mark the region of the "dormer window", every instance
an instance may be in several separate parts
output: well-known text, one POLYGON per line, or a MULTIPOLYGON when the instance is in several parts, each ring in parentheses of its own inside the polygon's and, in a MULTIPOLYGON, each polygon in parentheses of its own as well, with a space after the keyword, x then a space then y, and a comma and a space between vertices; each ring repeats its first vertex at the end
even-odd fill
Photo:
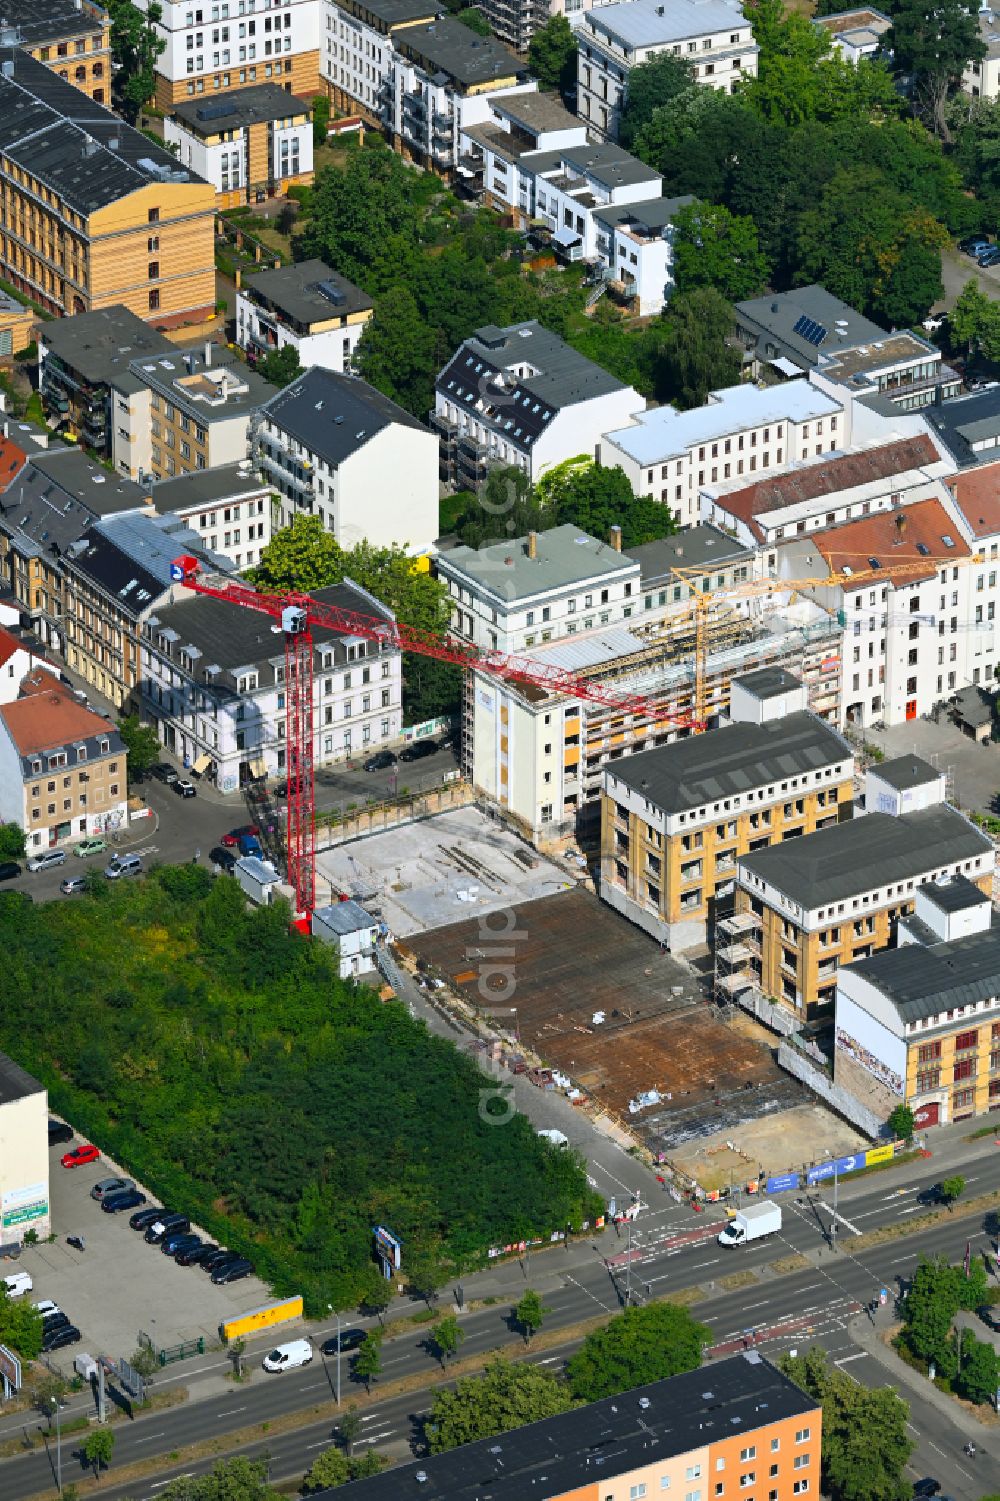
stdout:
POLYGON ((77 746, 77 759, 79 763, 87 760, 87 748, 83 745, 77 746))
POLYGON ((108 739, 103 736, 99 742, 99 749, 101 754, 107 754, 110 750, 110 743, 108 739))
POLYGON ((65 752, 52 753, 48 757, 48 766, 50 770, 60 768, 65 766, 67 762, 67 758, 65 752))

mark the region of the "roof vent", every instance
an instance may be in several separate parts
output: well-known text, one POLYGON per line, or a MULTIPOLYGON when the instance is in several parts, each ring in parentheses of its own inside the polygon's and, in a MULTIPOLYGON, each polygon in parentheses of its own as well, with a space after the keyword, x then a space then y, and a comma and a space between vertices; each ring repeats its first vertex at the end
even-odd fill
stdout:
POLYGON ((416 1473, 414 1478, 418 1484, 426 1483, 428 1476, 424 1470, 418 1470, 416 1473))

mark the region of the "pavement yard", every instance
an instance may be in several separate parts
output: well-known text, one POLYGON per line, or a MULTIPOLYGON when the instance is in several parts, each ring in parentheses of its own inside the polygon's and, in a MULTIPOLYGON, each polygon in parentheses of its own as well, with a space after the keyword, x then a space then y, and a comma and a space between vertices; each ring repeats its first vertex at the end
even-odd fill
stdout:
POLYGON ((551 862, 471 806, 410 824, 320 853, 317 857, 318 893, 324 896, 324 880, 364 901, 374 901, 393 935, 402 938, 468 916, 492 913, 575 884, 577 868, 551 862))
POLYGON ((567 1074, 610 1115, 645 1136, 652 1150, 669 1151, 676 1139, 688 1140, 802 1103, 803 1088, 777 1067, 767 1046, 725 1025, 708 1005, 692 972, 660 949, 658 944, 582 887, 513 908, 514 924, 495 931, 475 918, 412 938, 405 946, 428 963, 474 1005, 488 1004, 493 989, 498 1010, 515 1013, 509 1026, 538 1055, 567 1074), (662 1098, 654 1107, 632 1114, 628 1104, 642 1092, 656 1090, 662 1098))
MULTIPOLYGON (((128 1226, 128 1213, 109 1215, 89 1196, 93 1184, 120 1171, 103 1159, 85 1167, 62 1169, 59 1158, 69 1147, 61 1145, 51 1150, 50 1192, 56 1241, 25 1247, 16 1267, 30 1272, 34 1285, 30 1300, 52 1299, 80 1329, 82 1343, 56 1352, 50 1358, 57 1367, 68 1372, 78 1352, 128 1358, 137 1348, 139 1330, 145 1331, 158 1349, 203 1336, 207 1346, 219 1341, 219 1325, 234 1314, 273 1301, 268 1288, 254 1276, 227 1286, 216 1286, 198 1266, 182 1268, 128 1226), (66 1245, 67 1234, 83 1236, 86 1248, 82 1253, 66 1245)), ((147 1192, 150 1207, 158 1201, 147 1192)))
POLYGON ((756 1180, 760 1171, 772 1176, 811 1165, 824 1150, 835 1156, 846 1155, 871 1144, 860 1134, 817 1102, 806 1103, 743 1122, 674 1148, 670 1155, 673 1164, 709 1191, 756 1180))
POLYGON ((921 718, 883 730, 867 732, 866 740, 881 747, 888 759, 914 752, 950 776, 950 797, 959 807, 984 812, 996 811, 1000 779, 1000 744, 978 745, 948 721, 937 722, 921 718))

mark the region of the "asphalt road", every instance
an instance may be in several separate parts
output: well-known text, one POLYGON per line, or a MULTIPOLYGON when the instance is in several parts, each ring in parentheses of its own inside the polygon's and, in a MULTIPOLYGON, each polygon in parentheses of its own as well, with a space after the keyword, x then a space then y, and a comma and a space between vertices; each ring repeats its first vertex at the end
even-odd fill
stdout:
MULTIPOLYGON (((705 1293, 696 1314, 710 1325, 717 1340, 738 1348, 751 1333, 768 1355, 816 1341, 825 1344, 854 1376, 865 1381, 870 1357, 858 1358, 847 1326, 883 1285, 894 1295, 922 1253, 961 1257, 969 1240, 974 1255, 989 1247, 981 1217, 954 1216, 930 1230, 855 1254, 851 1247, 858 1231, 905 1220, 919 1209, 914 1201, 920 1188, 936 1181, 941 1171, 928 1161, 916 1180, 900 1188, 880 1174, 841 1191, 839 1250, 829 1249, 830 1194, 809 1201, 785 1197, 782 1233, 738 1250, 723 1250, 715 1240, 718 1224, 683 1217, 676 1207, 642 1216, 634 1242, 631 1285, 636 1300, 697 1283, 705 1293), (790 1276, 776 1277, 769 1264, 795 1250, 808 1254, 810 1266, 790 1276), (733 1293, 722 1288, 717 1280, 735 1271, 753 1271, 758 1281, 733 1293)), ((171 1451, 328 1400, 334 1392, 330 1362, 318 1360, 302 1370, 269 1379, 259 1372, 259 1349, 250 1354, 255 1379, 215 1397, 117 1426, 115 1465, 171 1451)), ((606 1237, 599 1249, 590 1241, 532 1259, 519 1286, 536 1286, 550 1309, 545 1329, 556 1329, 600 1313, 612 1316, 621 1306, 626 1285, 625 1242, 606 1237)), ((962 1492, 954 1471, 962 1466, 962 1437, 945 1416, 930 1408, 918 1418, 920 1473, 933 1473, 934 1446, 950 1467, 943 1478, 958 1501, 972 1501, 985 1487, 962 1492)), ((507 1277, 494 1306, 462 1314, 464 1357, 518 1341, 508 1322, 517 1289, 507 1277)), ((271 1454, 275 1479, 303 1473, 312 1452, 332 1441, 331 1423, 326 1419, 254 1446, 271 1454)), ((366 1412, 366 1434, 375 1443, 399 1450, 411 1442, 423 1402, 416 1395, 403 1402, 388 1402, 366 1412)), ((383 1380, 435 1369, 424 1331, 416 1330, 392 1340, 383 1348, 383 1380)), ((12 1501, 44 1491, 53 1482, 48 1455, 39 1452, 5 1462, 1 1490, 12 1501)), ((1000 1156, 990 1142, 993 1155, 980 1155, 967 1175, 973 1193, 1000 1186, 1000 1156)), ((168 1464, 151 1484, 107 1489, 106 1496, 155 1496, 157 1487, 186 1467, 168 1464)), ((64 1482, 78 1477, 80 1460, 71 1458, 77 1441, 64 1445, 64 1482)), ((362 1390, 344 1365, 344 1399, 362 1390)), ((482 1284, 489 1286, 489 1274, 467 1282, 468 1296, 482 1284)), ((541 1358, 555 1366, 562 1357, 551 1353, 541 1358)))

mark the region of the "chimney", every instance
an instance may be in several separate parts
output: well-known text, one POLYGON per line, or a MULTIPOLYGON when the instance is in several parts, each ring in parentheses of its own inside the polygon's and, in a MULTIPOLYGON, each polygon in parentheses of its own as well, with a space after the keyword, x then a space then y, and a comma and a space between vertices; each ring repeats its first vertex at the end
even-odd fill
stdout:
POLYGON ((212 363, 213 345, 211 340, 205 342, 204 353, 204 362, 206 369, 211 367, 212 363))
POLYGON ((534 560, 537 556, 537 532, 533 530, 528 532, 527 539, 527 557, 534 560))
POLYGON ((622 531, 621 526, 616 524, 611 527, 610 532, 610 545, 617 553, 621 553, 622 549, 622 531))

